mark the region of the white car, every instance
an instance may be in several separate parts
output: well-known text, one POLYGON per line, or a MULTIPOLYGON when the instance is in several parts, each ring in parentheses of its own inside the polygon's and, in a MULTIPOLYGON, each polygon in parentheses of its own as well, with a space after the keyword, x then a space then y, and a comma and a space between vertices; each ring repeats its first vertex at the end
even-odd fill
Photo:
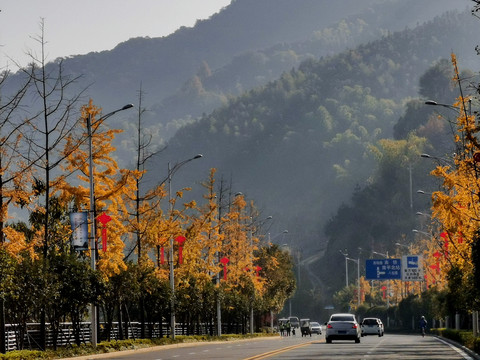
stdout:
POLYGON ((372 335, 377 335, 380 337, 384 335, 384 328, 383 324, 380 319, 376 318, 365 318, 362 320, 361 327, 361 336, 372 335))
POLYGON ((325 332, 326 343, 330 343, 334 340, 355 340, 355 343, 360 343, 361 333, 360 326, 356 320, 355 315, 347 313, 340 313, 331 315, 330 320, 326 324, 326 334, 325 332))
POLYGON ((311 332, 314 333, 321 335, 322 334, 322 330, 321 325, 317 322, 311 322, 311 332))

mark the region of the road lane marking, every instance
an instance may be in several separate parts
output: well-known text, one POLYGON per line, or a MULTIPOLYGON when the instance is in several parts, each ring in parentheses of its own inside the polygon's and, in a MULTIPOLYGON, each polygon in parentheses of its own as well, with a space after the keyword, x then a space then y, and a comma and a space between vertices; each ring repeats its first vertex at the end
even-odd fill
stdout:
POLYGON ((370 358, 370 357, 376 350, 381 344, 381 343, 386 340, 383 338, 374 345, 376 346, 371 347, 363 357, 362 360, 366 360, 366 359, 370 358))
POLYGON ((258 360, 265 359, 272 356, 282 353, 287 352, 291 350, 309 345, 314 344, 312 343, 316 343, 319 341, 311 341, 306 343, 298 344, 279 349, 273 350, 268 352, 243 359, 244 360, 258 360))
POLYGON ((469 360, 473 360, 473 358, 469 356, 469 355, 459 348, 453 345, 448 342, 436 337, 435 337, 437 340, 447 345, 457 352, 458 353, 465 359, 469 360))

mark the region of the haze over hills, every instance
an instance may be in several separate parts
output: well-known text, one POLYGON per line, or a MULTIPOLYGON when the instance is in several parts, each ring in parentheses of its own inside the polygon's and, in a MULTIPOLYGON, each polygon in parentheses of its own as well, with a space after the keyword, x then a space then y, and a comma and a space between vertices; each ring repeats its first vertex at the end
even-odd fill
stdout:
MULTIPOLYGON (((233 192, 241 191, 258 205, 263 215, 275 217, 270 230, 272 237, 288 228, 288 235, 277 238, 302 252, 306 256, 325 250, 328 242, 343 242, 324 232, 325 226, 354 194, 374 181, 378 161, 371 149, 380 139, 392 138, 395 125, 404 114, 406 102, 418 96, 420 76, 442 59, 448 59, 452 50, 456 53, 461 67, 479 71, 473 36, 480 28, 480 23, 469 13, 470 0, 372 0, 368 1, 348 0, 236 0, 218 14, 190 29, 184 28, 165 38, 137 38, 128 40, 109 51, 72 57, 64 60, 65 72, 83 76, 78 89, 92 83, 84 94, 106 110, 137 100, 140 86, 145 93, 144 105, 148 129, 160 147, 168 146, 149 163, 148 184, 152 185, 165 178, 168 162, 175 163, 201 152, 205 157, 190 164, 175 176, 174 188, 193 185, 192 197, 201 200, 199 182, 207 177, 209 168, 216 167, 218 182, 222 178, 232 186, 233 192)), ((119 138, 119 158, 123 164, 130 164, 134 121, 122 124, 125 136, 119 138)), ((399 198, 407 198, 407 188, 393 189, 399 198)), ((401 167, 397 177, 408 176, 408 169, 401 167)), ((387 235, 393 237, 402 230, 396 227, 387 235)), ((315 270, 322 277, 321 262, 315 270)), ((386 235, 377 231, 375 236, 379 239, 386 235)), ((414 171, 427 172, 419 167, 414 171)))
MULTIPOLYGON (((228 98, 277 78, 282 72, 290 69, 309 57, 319 57, 334 54, 347 48, 376 39, 386 34, 419 24, 448 10, 467 8, 470 0, 428 2, 389 0, 342 0, 333 2, 326 0, 276 1, 273 7, 270 0, 236 0, 208 20, 199 21, 194 28, 182 28, 170 36, 159 38, 132 38, 120 44, 112 50, 65 58, 63 62, 66 73, 82 77, 78 83, 78 89, 88 88, 85 92, 85 99, 91 98, 106 111, 124 104, 138 102, 138 93, 141 87, 145 94, 144 103, 149 110, 145 115, 145 123, 158 142, 168 140, 180 126, 226 103, 228 98)), ((121 126, 129 130, 129 124, 125 123, 121 126)), ((129 136, 123 136, 128 145, 129 136)))
MULTIPOLYGON (((408 98, 417 96, 420 76, 438 59, 450 57, 451 46, 445 49, 437 44, 455 44, 455 49, 462 63, 474 64, 476 56, 467 35, 475 31, 478 25, 468 11, 461 14, 446 14, 429 23, 386 36, 381 39, 331 57, 305 62, 297 69, 284 74, 281 79, 270 83, 264 87, 248 92, 195 123, 179 131, 169 143, 156 164, 156 169, 165 169, 167 159, 183 159, 197 153, 204 153, 202 164, 191 165, 197 170, 206 166, 218 168, 220 174, 233 178, 233 182, 262 206, 275 212, 280 224, 275 230, 287 229, 298 234, 307 243, 317 243, 322 236, 320 225, 333 215, 341 202, 347 200, 356 185, 364 186, 375 166, 375 160, 368 154, 367 143, 393 136, 393 127, 403 111, 403 104, 408 98)), ((184 175, 189 181, 193 180, 189 175, 184 175)))

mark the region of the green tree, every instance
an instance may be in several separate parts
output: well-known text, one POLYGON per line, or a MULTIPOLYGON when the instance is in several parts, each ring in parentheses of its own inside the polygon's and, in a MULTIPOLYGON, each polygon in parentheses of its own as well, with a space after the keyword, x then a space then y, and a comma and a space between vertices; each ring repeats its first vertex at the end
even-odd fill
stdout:
POLYGON ((296 283, 293 268, 293 260, 288 252, 281 249, 278 245, 272 244, 267 244, 262 246, 256 251, 257 263, 262 269, 262 278, 264 278, 264 292, 259 301, 261 311, 272 314, 278 313, 283 309, 286 302, 295 292, 296 288, 296 283))

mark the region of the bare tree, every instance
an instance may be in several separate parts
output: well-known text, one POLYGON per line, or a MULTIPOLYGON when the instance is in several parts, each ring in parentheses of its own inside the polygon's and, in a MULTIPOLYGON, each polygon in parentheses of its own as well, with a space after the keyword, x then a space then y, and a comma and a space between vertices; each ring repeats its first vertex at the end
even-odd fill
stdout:
MULTIPOLYGON (((54 249, 55 232, 50 229, 52 221, 50 200, 55 172, 59 173, 58 167, 69 154, 64 152, 65 141, 78 129, 77 123, 81 120, 75 108, 80 99, 82 92, 76 92, 70 93, 72 86, 79 78, 68 76, 64 73, 62 61, 47 64, 45 35, 44 28, 44 19, 40 23, 40 35, 33 39, 39 44, 40 54, 29 52, 31 60, 29 67, 22 70, 29 76, 32 85, 31 90, 28 94, 33 101, 32 108, 34 109, 30 119, 31 131, 29 135, 30 147, 28 153, 24 155, 26 160, 34 163, 38 176, 35 183, 37 193, 43 195, 43 201, 39 202, 42 209, 43 234, 42 247, 43 259, 46 260, 50 250, 54 249)), ((45 320, 45 311, 41 312, 41 346, 44 350, 46 343, 45 320)), ((71 147, 71 151, 75 150, 82 140, 78 139, 78 144, 71 147)))
MULTIPOLYGON (((142 124, 142 116, 146 111, 142 104, 144 93, 140 84, 137 122, 136 153, 136 168, 137 174, 135 199, 133 199, 134 204, 134 209, 133 214, 129 214, 134 218, 133 225, 133 230, 136 240, 136 246, 138 257, 138 264, 142 265, 142 259, 146 254, 143 253, 143 245, 147 243, 147 233, 155 211, 159 206, 162 196, 162 192, 156 188, 149 191, 144 191, 142 182, 145 172, 145 166, 147 162, 161 150, 156 149, 152 149, 152 136, 145 131, 142 124)), ((141 326, 141 337, 145 338, 145 314, 144 297, 142 296, 139 303, 141 326)))
MULTIPOLYGON (((25 178, 28 177, 32 164, 19 161, 22 142, 22 130, 28 124, 28 120, 22 115, 21 106, 30 83, 30 76, 17 89, 8 95, 3 95, 3 89, 11 72, 7 71, 0 72, 0 183, 0 242, 2 247, 2 251, 8 251, 8 246, 5 245, 6 238, 4 230, 6 222, 8 219, 8 209, 12 203, 23 205, 28 201, 28 192, 25 188, 25 178)), ((0 353, 6 353, 5 332, 5 288, 2 283, 0 286, 0 353)), ((7 265, 2 262, 0 265, 0 273, 2 282, 6 280, 7 265)))

